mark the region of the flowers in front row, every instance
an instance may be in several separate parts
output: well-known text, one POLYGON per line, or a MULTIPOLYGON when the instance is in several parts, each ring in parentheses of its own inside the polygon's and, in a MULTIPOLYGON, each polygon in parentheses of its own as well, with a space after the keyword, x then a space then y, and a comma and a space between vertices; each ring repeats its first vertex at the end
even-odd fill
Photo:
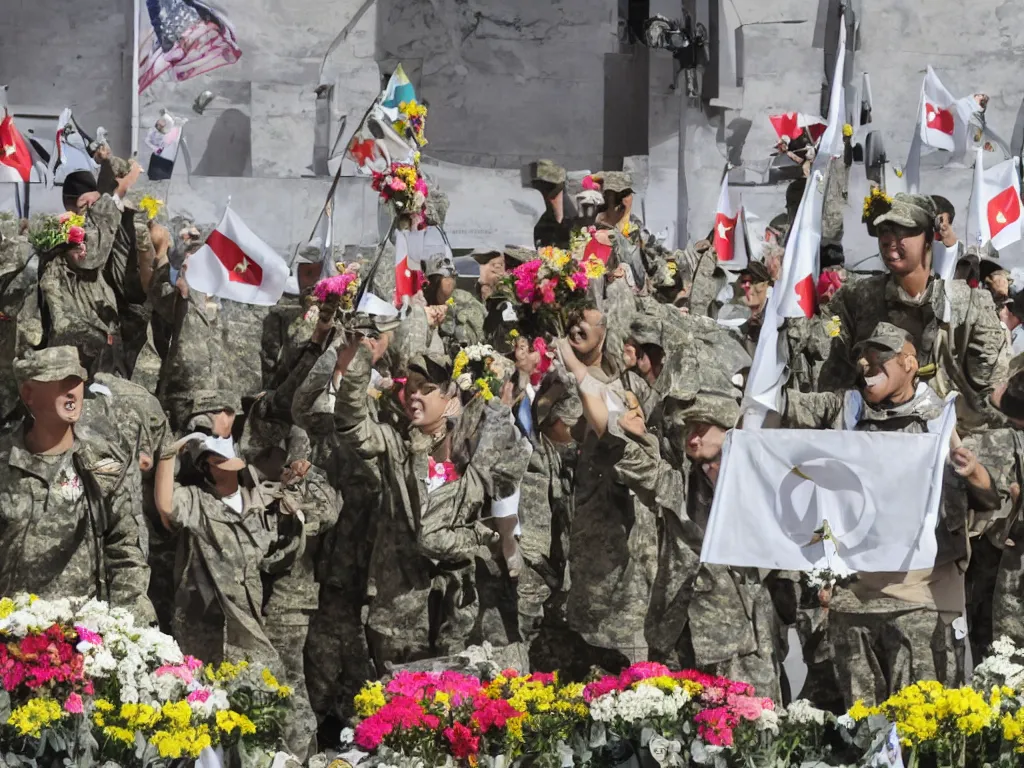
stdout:
POLYGON ((44 600, 28 595, 0 599, 0 683, 11 710, 0 722, 0 763, 16 758, 61 757, 69 744, 89 752, 66 756, 89 765, 107 760, 126 766, 146 765, 157 759, 195 758, 208 746, 232 747, 244 740, 247 749, 272 747, 280 737, 291 693, 264 667, 243 662, 214 667, 182 653, 173 639, 150 627, 136 626, 132 614, 94 600, 44 600), (80 737, 83 731, 92 733, 92 744, 80 737))
POLYGON ((67 212, 60 215, 45 215, 33 221, 28 232, 28 239, 32 246, 40 253, 45 253, 65 245, 79 245, 85 242, 84 217, 73 213, 67 212))

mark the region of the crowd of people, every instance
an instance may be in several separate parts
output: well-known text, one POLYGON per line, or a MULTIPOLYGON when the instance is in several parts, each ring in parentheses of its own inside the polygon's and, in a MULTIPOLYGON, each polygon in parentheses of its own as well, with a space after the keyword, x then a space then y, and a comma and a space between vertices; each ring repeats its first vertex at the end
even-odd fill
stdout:
MULTIPOLYGON (((1010 359, 1023 345, 1024 302, 992 251, 958 246, 952 205, 939 196, 876 193, 868 221, 887 272, 861 276, 842 269, 841 225, 848 157, 830 164, 817 316, 785 322, 790 377, 773 416, 782 428, 931 432, 949 393, 957 391, 958 426, 945 479, 936 565, 922 572, 857 574, 822 586, 802 574, 703 564, 700 557, 727 434, 741 423, 740 400, 804 181, 787 192, 788 211, 772 220, 765 249, 734 275, 721 267, 710 237, 683 250, 666 251, 632 212, 632 179, 620 171, 593 174, 572 199, 566 193, 566 171, 550 161, 537 162, 534 185, 547 203, 532 246, 483 246, 472 255, 481 267, 475 289, 464 290, 450 254, 427 254, 421 287, 399 314, 341 306, 314 290, 326 273, 322 244, 301 250, 292 269, 299 289, 267 311, 202 294, 187 283, 188 259, 205 241, 196 222, 147 213, 138 202, 139 167, 97 148, 101 172, 75 171, 62 184, 67 216, 36 223, 0 214, 3 439, 0 446, 0 595, 99 596, 172 634, 185 652, 209 662, 248 657, 270 664, 299 693, 289 743, 299 757, 334 739, 360 686, 402 664, 458 654, 470 645, 521 646, 534 667, 578 679, 648 659, 752 682, 762 696, 795 697, 782 665, 795 627, 808 673, 801 695, 838 713, 858 699, 873 703, 919 678, 957 683, 998 634, 1024 641, 1017 509, 1024 462, 1024 373, 1010 359), (573 287, 580 300, 565 308, 562 326, 545 334, 529 322, 514 288, 525 264, 573 258, 582 231, 603 265, 573 287), (932 247, 941 241, 961 259, 952 281, 932 273, 932 247)), ((331 271, 358 275, 375 297, 394 296, 393 256, 386 242, 383 257, 331 271)), ((443 228, 448 200, 434 188, 426 202, 425 225, 443 228)), ((906 477, 926 494, 931 479, 906 477)))

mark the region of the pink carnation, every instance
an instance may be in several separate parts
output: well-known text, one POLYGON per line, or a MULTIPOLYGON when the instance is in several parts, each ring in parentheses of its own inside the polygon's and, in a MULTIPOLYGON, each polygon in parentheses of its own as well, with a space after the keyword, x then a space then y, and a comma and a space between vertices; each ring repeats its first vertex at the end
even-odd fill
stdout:
POLYGON ((670 675, 670 669, 662 664, 655 662, 640 662, 632 665, 621 673, 619 680, 622 687, 625 688, 636 682, 653 677, 658 677, 670 675))
POLYGON ((426 183, 424 179, 421 177, 417 179, 414 187, 414 191, 421 194, 425 196, 428 194, 428 188, 426 183))
POLYGON ((506 699, 491 699, 480 694, 474 702, 476 709, 472 715, 472 721, 479 729, 482 734, 493 728, 503 729, 508 720, 520 717, 524 714, 516 710, 506 699))
POLYGON ((610 675, 588 684, 584 690, 584 700, 589 702, 611 692, 621 690, 622 687, 618 676, 610 675))
POLYGON ((733 743, 733 729, 738 723, 738 719, 725 706, 703 710, 695 716, 694 721, 698 727, 698 735, 706 742, 714 746, 730 747, 733 743))
POLYGON ((68 229, 67 243, 78 245, 85 241, 85 230, 81 227, 77 226, 73 226, 68 229))
MULTIPOLYGON (((530 681, 539 683, 543 685, 553 685, 555 681, 555 676, 553 673, 535 672, 529 676, 530 681)), ((534 344, 534 348, 537 349, 537 342, 543 344, 543 340, 537 339, 534 344)))
POLYGON ((543 284, 540 287, 540 299, 546 304, 553 304, 556 299, 554 282, 550 280, 545 280, 543 284))
POLYGON ((589 284, 589 279, 584 271, 580 271, 573 274, 571 278, 577 290, 585 290, 589 284))
POLYGON ((83 701, 80 695, 76 693, 70 693, 64 704, 64 710, 71 714, 82 714, 83 710, 83 701))
POLYGON ((756 697, 741 695, 729 694, 726 700, 727 705, 737 718, 741 718, 752 721, 757 720, 761 715, 763 708, 761 701, 756 697))
POLYGON ((402 191, 408 188, 407 187, 406 183, 397 176, 391 179, 388 185, 391 190, 396 191, 402 191))
POLYGON ((340 297, 345 295, 351 285, 356 279, 356 275, 345 271, 344 273, 320 280, 313 288, 313 293, 317 300, 322 302, 326 301, 328 297, 340 297))
POLYGON ((100 646, 103 642, 102 637, 98 634, 81 625, 75 625, 74 629, 78 636, 79 642, 87 643, 93 646, 100 646))
POLYGON ((204 703, 209 699, 211 694, 210 690, 203 688, 201 688, 189 693, 186 699, 189 703, 204 703))

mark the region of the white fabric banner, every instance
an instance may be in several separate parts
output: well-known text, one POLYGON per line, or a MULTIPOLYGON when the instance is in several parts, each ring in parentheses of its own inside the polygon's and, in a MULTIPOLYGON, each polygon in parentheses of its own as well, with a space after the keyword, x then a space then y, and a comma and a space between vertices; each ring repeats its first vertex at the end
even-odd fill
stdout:
POLYGON ((949 401, 937 430, 928 434, 803 430, 732 430, 728 436, 702 552, 703 562, 743 567, 807 571, 820 566, 825 556, 824 542, 810 543, 826 521, 831 530, 843 565, 850 570, 865 572, 899 572, 934 567, 937 550, 935 531, 937 525, 943 473, 955 422, 953 403, 949 401), (927 492, 921 493, 922 483, 906 481, 910 478, 927 479, 927 492))

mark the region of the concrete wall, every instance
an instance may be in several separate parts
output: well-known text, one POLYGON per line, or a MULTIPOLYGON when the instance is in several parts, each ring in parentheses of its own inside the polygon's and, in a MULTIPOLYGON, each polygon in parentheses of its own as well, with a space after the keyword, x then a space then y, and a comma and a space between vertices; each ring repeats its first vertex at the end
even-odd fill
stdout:
MULTIPOLYGON (((187 151, 158 195, 207 222, 216 220, 227 198, 254 230, 285 253, 308 235, 328 186, 322 158, 343 119, 351 132, 391 68, 401 59, 430 109, 425 168, 454 198, 448 224, 456 247, 472 247, 481 239, 526 242, 541 208, 539 194, 522 188, 521 166, 546 155, 577 171, 624 166, 634 170, 649 228, 680 244, 703 236, 710 228, 726 159, 743 168, 732 172, 736 195, 766 220, 782 208, 783 186, 760 184, 775 138, 766 115, 786 111, 819 112, 835 40, 835 0, 685 0, 715 38, 702 101, 691 103, 671 87, 673 62, 666 53, 623 46, 617 0, 298 0, 220 0, 245 53, 239 63, 184 83, 161 78, 142 97, 142 134, 164 108, 187 118, 187 151), (217 97, 202 117, 190 112, 195 96, 209 88, 217 97), (317 114, 316 88, 330 85, 329 112, 317 114), (343 29, 347 32, 324 62, 325 52, 343 29)), ((1024 4, 1010 0, 976 0, 967 11, 948 0, 850 0, 860 28, 848 71, 851 86, 865 69, 872 74, 876 125, 884 135, 890 158, 906 158, 923 70, 930 62, 955 96, 979 90, 989 93, 988 125, 1018 148, 1024 139, 1024 107, 1015 64, 1024 46, 1024 4)), ((0 82, 9 82, 11 104, 52 109, 72 106, 85 129, 106 126, 117 151, 126 152, 130 114, 130 0, 78 0, 71 15, 66 0, 3 0, 4 24, 0 26, 0 82)), ((376 199, 363 178, 342 179, 337 208, 342 242, 365 245, 377 241, 376 199)), ((924 162, 923 189, 944 193, 964 212, 971 184, 969 168, 936 170, 924 162)), ((857 228, 859 194, 851 194, 850 253, 872 248, 857 228)), ((678 1, 650 0, 650 12, 677 17, 678 1)), ((37 190, 32 200, 42 206, 54 197, 37 190)))

